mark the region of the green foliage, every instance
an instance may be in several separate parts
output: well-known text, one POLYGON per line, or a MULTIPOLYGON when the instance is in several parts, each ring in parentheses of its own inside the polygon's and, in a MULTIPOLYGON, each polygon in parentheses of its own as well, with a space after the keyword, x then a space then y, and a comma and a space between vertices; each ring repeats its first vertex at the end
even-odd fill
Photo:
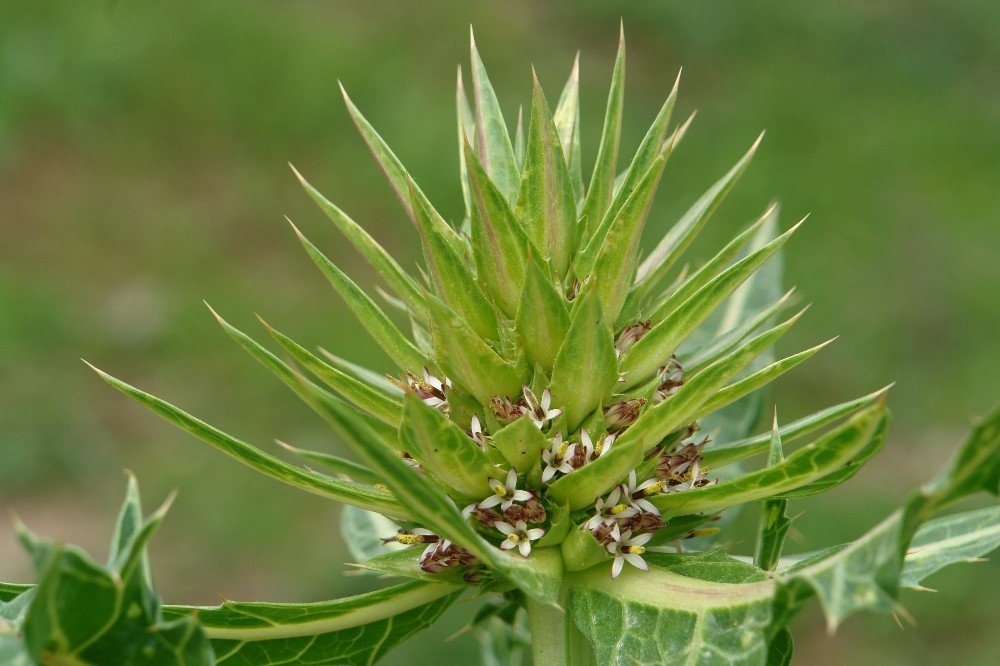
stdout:
POLYGON ((216 608, 170 607, 160 612, 141 551, 163 513, 142 522, 135 507, 124 512, 111 563, 105 570, 75 551, 23 537, 39 572, 37 588, 2 587, 0 654, 35 660, 44 652, 99 663, 105 654, 129 654, 158 637, 157 649, 221 663, 368 663, 435 620, 466 588, 504 600, 476 625, 489 626, 492 656, 519 654, 525 609, 535 663, 639 663, 783 664, 792 656, 788 626, 808 599, 818 597, 832 628, 859 610, 897 611, 900 591, 951 562, 977 557, 998 544, 995 510, 933 518, 937 512, 978 491, 1000 491, 1000 412, 980 424, 949 467, 887 519, 853 542, 811 555, 782 559, 789 502, 846 483, 884 444, 889 421, 885 390, 808 416, 759 437, 748 437, 762 410, 761 389, 820 350, 826 343, 777 360, 772 348, 802 314, 774 323, 783 306, 780 253, 799 225, 780 233, 775 205, 690 276, 674 267, 746 168, 761 140, 696 202, 643 260, 639 242, 667 161, 689 124, 669 129, 677 93, 676 83, 627 168, 619 174, 626 49, 621 39, 592 177, 582 183, 577 64, 553 113, 536 78, 526 134, 520 121, 513 141, 474 41, 471 45, 472 103, 459 74, 457 96, 460 165, 468 233, 448 224, 345 92, 349 113, 419 233, 425 266, 421 276, 410 275, 358 225, 300 177, 309 195, 396 294, 388 302, 409 319, 412 337, 296 228, 298 239, 345 303, 403 374, 389 380, 329 354, 326 361, 266 324, 288 362, 219 317, 225 332, 315 411, 361 462, 288 446, 289 451, 334 473, 324 474, 265 453, 100 370, 102 379, 201 440, 272 478, 348 505, 344 535, 361 568, 408 580, 379 591, 331 602, 286 604, 227 602, 216 608), (710 547, 716 521, 749 503, 763 503, 754 558, 740 558, 710 547), (138 618, 145 633, 141 641, 115 628, 138 618), (754 470, 734 464, 767 451, 767 464, 754 470), (785 455, 783 445, 817 431, 817 438, 785 455), (142 608, 135 614, 121 603, 131 593, 142 608), (73 600, 87 594, 89 610, 82 614, 73 600))

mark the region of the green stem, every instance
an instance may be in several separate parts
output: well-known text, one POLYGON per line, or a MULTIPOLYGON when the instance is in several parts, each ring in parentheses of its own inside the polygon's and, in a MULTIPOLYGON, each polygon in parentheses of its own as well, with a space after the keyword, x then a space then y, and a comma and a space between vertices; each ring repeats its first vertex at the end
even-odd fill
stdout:
POLYGON ((526 607, 531 638, 533 663, 539 666, 588 666, 596 664, 595 657, 587 639, 575 626, 567 614, 569 591, 569 586, 564 586, 559 594, 560 606, 550 605, 528 600, 526 607))

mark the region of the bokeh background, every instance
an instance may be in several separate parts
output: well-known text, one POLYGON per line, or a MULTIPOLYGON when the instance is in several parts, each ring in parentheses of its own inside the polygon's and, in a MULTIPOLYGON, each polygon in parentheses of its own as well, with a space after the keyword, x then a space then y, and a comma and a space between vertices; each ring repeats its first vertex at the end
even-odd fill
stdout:
MULTIPOLYGON (((336 83, 339 78, 447 217, 460 215, 453 92, 455 64, 465 61, 470 23, 510 118, 528 97, 532 62, 553 101, 581 48, 585 160, 592 160, 621 16, 629 36, 624 153, 634 148, 683 64, 680 116, 699 110, 695 125, 670 164, 648 232, 657 236, 767 128, 769 133, 750 170, 704 233, 702 252, 720 244, 777 197, 788 224, 810 211, 811 220, 789 247, 786 279, 817 305, 782 345, 787 352, 841 333, 837 344, 783 380, 774 397, 786 418, 899 381, 891 393, 897 421, 886 450, 850 484, 801 505, 795 549, 807 550, 852 538, 871 526, 940 465, 974 418, 1000 397, 1000 4, 989 0, 786 3, 608 1, 400 2, 40 2, 7 0, 0 5, 0 503, 42 534, 79 543, 101 558, 129 467, 137 473, 150 505, 175 487, 181 494, 151 549, 159 586, 168 601, 213 603, 218 599, 316 600, 371 588, 372 579, 345 576, 337 507, 257 475, 165 424, 98 381, 77 359, 85 358, 266 449, 274 438, 337 450, 317 419, 223 335, 200 302, 204 298, 239 325, 253 328, 255 310, 301 339, 381 368, 390 368, 302 253, 281 217, 287 213, 365 286, 375 279, 307 199, 285 165, 290 161, 411 266, 418 241, 344 112, 336 83)), ((982 563, 955 568, 929 581, 941 592, 906 595, 915 628, 880 616, 855 616, 831 639, 816 608, 796 627, 797 664, 996 664, 999 659, 1000 566, 982 563)), ((26 580, 30 574, 7 519, 0 520, 0 580, 26 580)), ((467 607, 451 611, 446 625, 394 654, 389 663, 416 663, 458 627, 467 607)), ((472 657, 476 641, 466 634, 448 648, 472 657)), ((753 546, 744 535, 735 551, 753 546)))

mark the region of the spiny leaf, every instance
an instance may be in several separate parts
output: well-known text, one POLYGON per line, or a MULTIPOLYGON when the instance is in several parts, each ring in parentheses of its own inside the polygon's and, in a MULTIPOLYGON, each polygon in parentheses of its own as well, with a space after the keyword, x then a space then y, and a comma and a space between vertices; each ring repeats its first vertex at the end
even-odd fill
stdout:
POLYGON ((531 362, 538 365, 547 371, 550 371, 561 346, 566 338, 570 323, 566 302, 546 275, 533 255, 527 262, 525 278, 515 321, 515 328, 522 346, 531 362))
POLYGON ((337 474, 342 475, 352 480, 374 486, 376 484, 381 482, 381 478, 371 470, 363 465, 328 453, 296 447, 280 440, 276 440, 277 444, 291 453, 300 457, 309 462, 320 465, 337 474))
POLYGON ((611 81, 602 134, 595 164, 582 209, 581 222, 583 226, 582 238, 589 237, 591 231, 597 228, 603 218, 612 198, 620 140, 624 90, 625 46, 623 31, 619 39, 618 51, 611 81))
POLYGON ((625 202, 621 206, 605 236, 594 263, 593 272, 598 281, 597 286, 602 309, 606 314, 607 321, 613 323, 617 319, 631 280, 640 237, 651 207, 658 183, 666 163, 665 158, 661 157, 654 160, 625 202))
POLYGON ((447 584, 414 581, 347 598, 317 603, 226 602, 217 607, 169 606, 163 610, 168 617, 196 617, 212 641, 221 664, 250 664, 272 666, 293 662, 307 664, 372 664, 405 639, 432 624, 461 595, 461 588, 447 584))
POLYGON ((402 369, 418 374, 427 363, 427 359, 421 351, 415 347, 381 309, 348 277, 336 266, 289 221, 299 240, 310 257, 371 336, 394 362, 402 369))
MULTIPOLYGON (((410 219, 416 225, 416 215, 411 204, 411 197, 407 181, 412 179, 398 158, 363 116, 348 96, 342 84, 339 84, 345 103, 354 123, 410 219)), ((460 239, 456 233, 433 208, 422 191, 416 187, 416 197, 432 212, 431 222, 434 227, 456 252, 460 252, 462 247, 460 239)))
POLYGON ((669 293, 666 299, 659 302, 649 315, 649 319, 654 323, 660 322, 671 312, 683 303, 728 265, 737 255, 741 249, 755 234, 776 209, 776 205, 772 204, 766 212, 746 229, 739 234, 728 243, 712 258, 669 293))
POLYGON ((517 216, 523 223, 536 248, 549 258, 557 279, 565 275, 576 249, 576 200, 557 130, 539 82, 533 71, 533 93, 525 162, 516 209, 517 216))
POLYGON ((828 434, 797 450, 781 462, 727 481, 685 491, 659 495, 650 500, 663 512, 665 518, 674 515, 716 511, 733 505, 769 498, 805 485, 832 473, 848 462, 868 444, 884 426, 888 416, 884 405, 876 405, 862 412, 828 434))
POLYGON ((441 412, 427 405, 416 395, 410 394, 406 397, 404 416, 400 429, 400 437, 411 449, 420 453, 419 457, 424 467, 440 480, 466 497, 481 498, 491 495, 489 478, 499 476, 499 472, 490 462, 489 458, 471 438, 441 412))
POLYGON ((519 474, 527 474, 539 460, 542 450, 549 446, 548 440, 528 416, 522 416, 499 430, 492 437, 492 443, 519 474))
POLYGON ((623 369, 626 373, 627 386, 633 386, 644 380, 675 352, 682 340, 700 324, 758 268, 786 242, 802 223, 802 221, 766 245, 729 267, 696 292, 686 301, 639 340, 623 358, 623 369))
POLYGON ((306 191, 338 229, 385 281, 393 291, 421 321, 425 321, 427 315, 421 291, 414 279, 402 269, 396 261, 359 225, 335 205, 328 200, 305 179, 294 167, 290 165, 294 173, 306 191))
MULTIPOLYGON (((884 399, 889 386, 867 395, 824 409, 806 417, 780 427, 779 435, 785 443, 812 433, 833 423, 841 418, 859 410, 864 409, 884 399)), ((769 451, 771 439, 771 432, 762 434, 736 441, 714 444, 702 452, 704 465, 713 469, 769 451)))
POLYGON ((611 395, 618 378, 614 342, 609 328, 602 315, 596 284, 592 282, 585 286, 576 301, 572 318, 565 341, 560 349, 553 366, 551 388, 555 404, 561 405, 563 410, 562 419, 568 431, 573 432, 588 414, 600 407, 604 399, 611 395))
MULTIPOLYGON (((273 478, 312 493, 385 514, 408 519, 411 514, 390 494, 372 487, 341 480, 291 465, 217 429, 164 401, 138 389, 94 367, 90 366, 105 381, 167 420, 233 458, 273 478)), ((378 440, 373 436, 368 445, 378 440)))
MULTIPOLYGON (((787 500, 779 499, 763 500, 757 535, 754 558, 754 565, 766 571, 772 571, 777 565, 791 522, 786 514, 787 500)), ((770 450, 767 463, 770 468, 783 463, 784 457, 777 419, 776 411, 772 427, 770 450)))
MULTIPOLYGON (((416 195, 416 190, 411 188, 414 210, 417 216, 427 268, 439 298, 464 319, 480 338, 487 340, 498 340, 497 320, 492 306, 459 254, 455 253, 429 223, 431 213, 416 195)), ((467 165, 471 167, 470 176, 475 170, 474 165, 467 165)), ((473 189, 475 199, 475 183, 471 182, 473 189)))
POLYGON ((709 414, 716 411, 765 386, 806 360, 831 343, 837 338, 835 338, 777 361, 719 390, 699 411, 699 416, 709 414))
POLYGON ((402 414, 402 404, 398 401, 329 365, 297 343, 272 327, 261 318, 261 322, 267 331, 281 346, 287 353, 345 400, 390 426, 397 427, 402 414))
POLYGON ((379 390, 391 396, 402 397, 403 391, 396 385, 389 381, 385 374, 378 373, 334 354, 322 347, 318 347, 318 351, 331 365, 345 373, 363 382, 373 389, 379 390))
POLYGON ((473 248, 479 277, 502 311, 509 317, 514 317, 525 272, 525 252, 531 243, 527 234, 505 198, 488 177, 468 143, 463 138, 465 149, 465 159, 468 170, 471 198, 470 216, 473 248))
POLYGON ((490 177, 509 202, 513 202, 517 196, 519 184, 518 170, 509 134, 496 95, 490 82, 476 46, 474 35, 470 27, 470 50, 472 66, 473 104, 475 113, 476 147, 481 161, 490 177))
POLYGON ((660 157, 668 158, 673 148, 683 135, 688 123, 671 138, 669 147, 664 145, 668 127, 676 101, 680 78, 679 72, 672 89, 640 144, 629 166, 626 171, 605 215, 604 220, 613 219, 641 182, 655 161, 660 157))
POLYGON ((574 191, 575 199, 579 200, 583 195, 582 165, 581 160, 579 94, 579 51, 575 58, 571 72, 561 94, 553 117, 560 139, 574 191))
POLYGON ((957 562, 972 561, 1000 547, 1000 506, 992 506, 981 509, 965 512, 929 521, 918 529, 909 545, 902 573, 901 584, 907 587, 921 588, 921 581, 948 565, 957 562))
POLYGON ((488 345, 461 319, 445 305, 432 296, 427 300, 432 316, 432 333, 438 360, 448 376, 471 393, 482 404, 488 404, 494 395, 517 395, 523 382, 517 368, 503 359, 488 345))
POLYGON ((656 247, 639 266, 635 281, 637 290, 644 295, 650 294, 665 276, 694 239, 719 204, 745 170, 763 137, 763 132, 747 152, 728 173, 713 185, 682 217, 668 232, 656 247))
POLYGON ((465 152, 466 137, 475 135, 475 120, 465 92, 461 64, 457 69, 456 100, 458 146, 460 169, 460 179, 465 206, 466 214, 469 215, 471 210, 471 200, 465 152))

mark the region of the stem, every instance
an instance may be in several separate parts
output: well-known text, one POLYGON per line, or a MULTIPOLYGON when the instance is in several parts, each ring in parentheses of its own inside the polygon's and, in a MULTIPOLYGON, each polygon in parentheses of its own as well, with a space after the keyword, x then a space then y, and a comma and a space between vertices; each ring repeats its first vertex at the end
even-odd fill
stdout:
POLYGON ((528 599, 526 607, 531 638, 533 663, 537 666, 588 666, 596 663, 594 654, 587 639, 575 626, 565 610, 568 606, 569 587, 564 586, 560 593, 560 606, 547 605, 528 599))

